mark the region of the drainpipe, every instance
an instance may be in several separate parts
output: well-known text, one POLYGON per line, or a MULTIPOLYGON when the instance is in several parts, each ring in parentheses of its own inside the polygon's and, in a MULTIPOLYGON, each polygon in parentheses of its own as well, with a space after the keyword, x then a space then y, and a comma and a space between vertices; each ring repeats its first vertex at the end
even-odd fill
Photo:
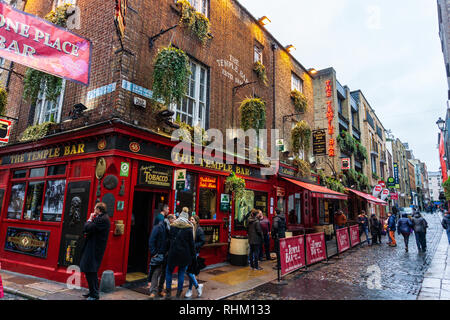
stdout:
POLYGON ((278 49, 278 46, 274 43, 271 45, 273 62, 272 64, 273 68, 273 114, 272 125, 272 129, 275 129, 276 125, 276 89, 275 87, 276 75, 275 73, 276 69, 275 62, 276 64, 275 54, 275 50, 278 49))

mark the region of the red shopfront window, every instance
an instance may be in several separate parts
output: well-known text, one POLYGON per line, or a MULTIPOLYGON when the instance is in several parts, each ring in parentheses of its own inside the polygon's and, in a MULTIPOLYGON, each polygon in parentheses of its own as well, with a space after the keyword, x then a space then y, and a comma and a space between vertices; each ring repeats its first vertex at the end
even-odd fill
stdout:
POLYGON ((7 204, 7 219, 29 221, 56 222, 61 222, 66 186, 66 164, 27 169, 14 170, 12 177, 11 187, 7 204))
POLYGON ((200 219, 207 220, 216 220, 217 204, 217 178, 208 176, 199 176, 199 201, 198 214, 200 219))

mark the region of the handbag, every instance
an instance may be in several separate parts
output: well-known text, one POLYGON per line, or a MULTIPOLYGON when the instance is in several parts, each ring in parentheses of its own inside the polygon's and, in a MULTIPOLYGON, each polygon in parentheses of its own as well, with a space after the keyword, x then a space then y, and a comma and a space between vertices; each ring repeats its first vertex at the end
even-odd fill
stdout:
POLYGON ((155 256, 151 258, 150 263, 150 265, 154 266, 161 265, 163 263, 164 259, 164 254, 156 254, 155 256))

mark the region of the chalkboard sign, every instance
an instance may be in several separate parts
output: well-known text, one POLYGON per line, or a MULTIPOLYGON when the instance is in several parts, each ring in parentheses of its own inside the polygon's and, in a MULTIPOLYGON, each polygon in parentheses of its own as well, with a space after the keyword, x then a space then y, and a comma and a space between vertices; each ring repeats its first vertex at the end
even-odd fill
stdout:
POLYGON ((326 135, 325 130, 314 130, 312 136, 313 134, 313 154, 316 155, 325 155, 326 153, 326 135))

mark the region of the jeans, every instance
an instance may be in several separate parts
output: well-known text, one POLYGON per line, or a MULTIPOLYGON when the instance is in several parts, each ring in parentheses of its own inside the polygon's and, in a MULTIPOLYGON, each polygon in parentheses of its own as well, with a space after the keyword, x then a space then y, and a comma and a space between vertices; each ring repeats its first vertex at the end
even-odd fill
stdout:
POLYGON ((259 258, 260 244, 254 244, 256 245, 251 244, 250 247, 250 266, 253 268, 257 269, 259 265, 258 264, 259 258))
POLYGON ((388 237, 388 243, 391 243, 392 241, 390 234, 390 230, 388 229, 387 228, 386 233, 388 237))
POLYGON ((426 249, 426 233, 424 232, 415 232, 415 235, 417 247, 419 251, 421 250, 425 251, 426 249))
POLYGON ((449 243, 450 245, 450 229, 447 229, 446 231, 449 243))
POLYGON ((368 244, 370 244, 369 233, 368 231, 368 227, 362 227, 362 231, 365 233, 368 244))
POLYGON ((89 296, 93 298, 99 299, 99 289, 98 276, 97 272, 86 272, 85 275, 88 283, 89 289, 89 296))
POLYGON ((408 249, 409 239, 410 233, 405 233, 403 232, 401 233, 404 239, 405 244, 405 248, 408 249))
MULTIPOLYGON (((181 292, 183 288, 185 274, 188 266, 178 266, 178 283, 177 292, 181 292)), ((170 292, 172 285, 172 275, 174 270, 176 266, 172 266, 168 264, 167 263, 166 274, 166 289, 169 293, 170 292)))
POLYGON ((260 248, 259 259, 262 260, 265 252, 266 259, 269 260, 270 260, 270 241, 269 234, 266 234, 265 233, 263 242, 264 241, 260 246, 260 248), (264 253, 263 251, 264 248, 264 253))
MULTIPOLYGON (((189 273, 187 273, 187 274, 189 278, 189 290, 192 290, 192 287, 198 288, 198 283, 196 279, 195 274, 189 273)), ((199 254, 196 254, 196 256, 197 258, 199 254)))

